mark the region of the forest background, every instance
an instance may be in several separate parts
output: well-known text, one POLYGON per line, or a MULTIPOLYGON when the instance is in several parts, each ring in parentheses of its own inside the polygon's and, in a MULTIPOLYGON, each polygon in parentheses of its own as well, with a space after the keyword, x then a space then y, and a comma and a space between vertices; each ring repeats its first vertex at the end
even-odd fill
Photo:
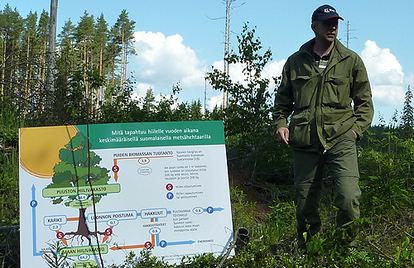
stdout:
MULTIPOLYGON (((127 73, 128 56, 135 53, 132 45, 135 22, 130 20, 124 9, 115 24, 109 27, 103 16, 96 18, 85 13, 76 25, 68 21, 57 36, 53 87, 47 87, 48 65, 48 42, 50 18, 48 12, 31 13, 25 18, 7 5, 0 13, 0 199, 1 240, 0 259, 3 267, 19 267, 18 235, 19 213, 18 190, 18 129, 22 127, 80 124, 163 121, 224 120, 228 154, 234 227, 236 231, 242 227, 249 230, 249 239, 238 245, 235 257, 225 261, 222 256, 215 258, 207 254, 183 260, 183 265, 197 267, 294 267, 300 265, 308 267, 352 267, 410 267, 414 265, 413 224, 413 186, 414 146, 413 133, 414 117, 411 87, 407 89, 402 113, 396 112, 389 124, 380 118, 379 125, 371 127, 358 145, 362 192, 362 219, 354 223, 360 228, 356 247, 342 246, 338 237, 343 235, 342 231, 334 228, 334 218, 332 182, 328 174, 324 180, 324 193, 321 204, 324 229, 320 235, 311 238, 306 255, 295 247, 293 176, 291 166, 292 160, 289 148, 276 143, 272 126, 272 105, 276 90, 268 85, 279 83, 279 77, 273 77, 273 82, 261 76, 263 69, 273 56, 270 50, 263 51, 259 37, 255 36, 256 28, 246 23, 237 39, 239 47, 225 56, 227 64, 242 64, 245 81, 232 81, 226 72, 214 68, 205 75, 212 87, 228 96, 227 104, 209 111, 203 108, 200 100, 179 103, 177 96, 181 89, 179 80, 171 89, 171 93, 156 100, 151 87, 143 98, 132 98, 135 79, 127 73)), ((149 252, 144 252, 139 261, 132 257, 126 259, 126 265, 133 267, 148 267, 148 262, 163 268, 169 265, 154 259, 149 252)), ((61 264, 50 267, 65 267, 65 259, 58 255, 61 264)))

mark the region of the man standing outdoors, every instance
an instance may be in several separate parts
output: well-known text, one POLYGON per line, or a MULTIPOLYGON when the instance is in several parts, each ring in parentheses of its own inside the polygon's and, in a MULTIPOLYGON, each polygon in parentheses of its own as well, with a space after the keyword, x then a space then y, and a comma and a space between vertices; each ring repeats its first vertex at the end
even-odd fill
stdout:
POLYGON ((282 81, 275 98, 274 119, 276 130, 275 134, 278 141, 289 145, 293 149, 294 169, 294 181, 296 193, 296 212, 299 248, 306 249, 306 243, 303 233, 308 232, 308 238, 321 230, 321 223, 318 208, 324 166, 327 167, 333 180, 336 193, 334 204, 338 209, 336 220, 336 227, 342 227, 360 217, 359 198, 361 194, 359 186, 359 175, 357 159, 356 140, 361 138, 363 133, 371 124, 374 111, 371 90, 366 69, 360 57, 354 52, 346 48, 336 39, 338 32, 338 19, 343 20, 332 6, 324 5, 314 10, 311 27, 316 37, 304 44, 299 51, 290 56, 284 67, 282 75, 282 81))

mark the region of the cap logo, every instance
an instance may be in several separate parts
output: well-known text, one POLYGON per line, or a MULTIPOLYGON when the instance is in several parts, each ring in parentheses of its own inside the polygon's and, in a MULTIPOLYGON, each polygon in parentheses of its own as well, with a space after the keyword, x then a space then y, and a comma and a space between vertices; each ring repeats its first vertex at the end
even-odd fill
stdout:
POLYGON ((312 17, 312 23, 318 20, 326 20, 330 19, 335 18, 343 20, 343 18, 338 15, 335 8, 329 5, 324 5, 319 7, 313 12, 312 17))
POLYGON ((327 13, 336 12, 336 10, 331 8, 325 8, 324 11, 324 13, 327 13))

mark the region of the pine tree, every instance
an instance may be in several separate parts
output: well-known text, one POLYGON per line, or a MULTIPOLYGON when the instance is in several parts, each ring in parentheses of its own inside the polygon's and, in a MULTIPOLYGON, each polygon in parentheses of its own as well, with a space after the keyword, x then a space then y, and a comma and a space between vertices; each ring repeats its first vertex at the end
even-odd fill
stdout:
POLYGON ((133 36, 135 25, 135 21, 130 20, 128 17, 128 12, 124 9, 121 13, 116 23, 115 24, 115 28, 117 31, 118 36, 117 37, 120 42, 121 48, 121 62, 120 85, 122 89, 123 89, 127 80, 127 74, 128 54, 135 54, 135 49, 134 51, 133 44, 134 36, 133 36))
MULTIPOLYGON (((99 76, 103 78, 104 74, 104 66, 105 68, 104 59, 104 53, 107 47, 107 43, 109 38, 108 35, 109 34, 108 29, 108 25, 105 19, 103 14, 97 19, 95 26, 94 40, 96 43, 95 48, 97 49, 96 53, 99 60, 97 62, 97 68, 99 71, 99 76)), ((104 87, 102 84, 97 90, 96 95, 95 110, 99 109, 100 105, 104 100, 104 87)))
POLYGON ((202 105, 200 100, 196 100, 198 101, 192 101, 190 108, 190 117, 188 120, 196 121, 200 121, 203 120, 202 105))
MULTIPOLYGON (((39 39, 39 68, 37 76, 38 76, 39 88, 44 89, 44 88, 46 81, 46 69, 47 71, 46 62, 47 49, 49 30, 49 24, 50 18, 48 13, 44 9, 40 17, 37 30, 37 34, 39 39)), ((42 94, 42 90, 40 90, 39 94, 41 95, 42 94)))
POLYGON ((107 79, 106 86, 107 84, 107 89, 105 93, 105 99, 110 100, 111 104, 113 103, 113 96, 116 95, 116 85, 119 80, 116 74, 116 71, 118 63, 117 57, 121 51, 120 44, 117 32, 118 32, 117 28, 114 25, 109 32, 109 40, 107 49, 106 54, 108 67, 107 74, 107 79))
POLYGON ((24 21, 16 9, 14 10, 7 4, 1 14, 0 26, 2 39, 1 42, 1 56, 0 65, 5 67, 0 69, 1 73, 0 93, 2 97, 17 97, 19 87, 17 83, 20 74, 19 69, 21 42, 24 21))
POLYGON ((70 117, 74 117, 77 113, 74 103, 74 96, 76 95, 73 89, 70 85, 70 81, 72 81, 75 68, 79 65, 79 59, 76 55, 77 53, 75 49, 75 36, 76 26, 69 20, 65 22, 61 32, 58 35, 57 45, 59 48, 56 58, 56 73, 55 90, 54 113, 56 113, 55 118, 58 118, 59 122, 55 122, 61 124, 73 123, 70 117))
POLYGON ((414 110, 412 104, 413 94, 409 85, 408 88, 405 94, 404 106, 403 108, 401 120, 401 126, 405 136, 409 136, 413 128, 414 124, 414 110))
POLYGON ((22 51, 22 61, 23 65, 21 66, 22 72, 24 74, 23 83, 24 87, 21 89, 23 90, 22 94, 23 98, 27 99, 31 93, 31 87, 33 86, 31 82, 34 71, 35 61, 36 57, 35 53, 36 51, 34 48, 36 44, 36 32, 37 20, 38 16, 36 12, 34 13, 30 12, 26 18, 24 27, 25 27, 24 31, 22 51))
POLYGON ((75 37, 77 42, 77 46, 79 50, 79 56, 82 68, 83 75, 84 97, 90 100, 92 99, 92 95, 89 88, 89 82, 87 72, 91 70, 93 65, 93 48, 94 24, 94 19, 93 15, 90 15, 85 11, 83 16, 81 18, 76 30, 75 37))
POLYGON ((389 123, 389 128, 391 129, 395 129, 399 126, 400 112, 399 113, 398 109, 395 109, 391 119, 389 123))
POLYGON ((58 35, 58 45, 60 49, 57 59, 57 68, 60 75, 60 79, 64 81, 68 81, 70 76, 70 72, 75 69, 79 62, 76 60, 75 47, 74 49, 76 27, 73 24, 71 20, 67 20, 64 25, 61 32, 58 35))
POLYGON ((155 97, 154 93, 153 88, 148 88, 146 92, 146 96, 144 97, 143 104, 143 110, 149 113, 154 112, 156 107, 155 102, 155 97))

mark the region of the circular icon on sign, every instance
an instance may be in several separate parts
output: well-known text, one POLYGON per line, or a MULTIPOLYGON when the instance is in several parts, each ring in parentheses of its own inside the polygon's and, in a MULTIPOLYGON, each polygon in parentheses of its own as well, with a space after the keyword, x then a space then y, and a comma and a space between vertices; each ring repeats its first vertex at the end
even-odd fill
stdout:
POLYGON ((159 243, 160 247, 165 248, 167 246, 167 242, 165 240, 161 240, 159 243))
POLYGON ((115 172, 119 172, 119 168, 120 169, 118 165, 114 165, 112 168, 112 171, 115 172))
POLYGON ((113 231, 112 228, 108 228, 106 229, 105 230, 105 235, 109 236, 112 235, 113 231))
POLYGON ((63 239, 65 235, 63 232, 57 232, 56 237, 59 239, 63 239))
POLYGON ((32 200, 30 203, 30 206, 33 207, 37 207, 38 203, 36 200, 32 200))
POLYGON ((168 192, 166 196, 168 200, 169 199, 170 200, 174 198, 174 194, 172 192, 168 192))
POLYGON ((166 187, 167 191, 172 191, 174 187, 173 186, 171 183, 167 184, 166 187))
POLYGON ((212 214, 214 211, 213 207, 209 206, 207 209, 207 212, 210 214, 212 214))
POLYGON ((152 248, 152 243, 150 241, 146 241, 148 242, 145 242, 144 246, 145 244, 145 248, 150 249, 148 248, 152 248))

